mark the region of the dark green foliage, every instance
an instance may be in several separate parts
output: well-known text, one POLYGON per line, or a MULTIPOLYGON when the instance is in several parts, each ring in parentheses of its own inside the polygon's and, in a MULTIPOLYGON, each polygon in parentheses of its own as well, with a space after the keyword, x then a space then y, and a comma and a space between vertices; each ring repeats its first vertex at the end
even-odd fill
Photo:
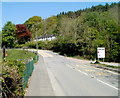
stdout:
MULTIPOLYGON (((54 51, 59 52, 64 55, 65 54, 71 56, 73 56, 78 55, 88 59, 93 59, 97 58, 97 47, 105 47, 106 51, 106 56, 105 61, 112 61, 119 62, 119 60, 118 58, 120 54, 119 55, 120 47, 119 41, 120 37, 119 38, 120 34, 118 31, 119 27, 118 22, 118 7, 119 3, 113 3, 110 5, 108 4, 104 5, 92 6, 91 8, 87 8, 83 10, 79 10, 74 12, 72 11, 66 12, 62 12, 56 16, 53 16, 43 20, 43 31, 42 35, 51 34, 55 34, 57 37, 57 39, 53 41, 47 41, 41 42, 43 41, 38 42, 38 45, 39 49, 51 49, 54 51)), ((34 42, 24 44, 30 48, 34 48, 36 47, 36 43, 34 42)), ((33 19, 29 19, 30 22, 33 19)))
MULTIPOLYGON (((78 56, 82 56, 85 58, 90 59, 92 58, 93 59, 97 58, 97 47, 105 47, 106 51, 106 56, 105 61, 110 61, 119 62, 118 56, 119 58, 120 54, 119 55, 120 48, 120 43, 119 45, 120 34, 118 31, 119 27, 118 22, 118 8, 119 3, 112 3, 111 5, 107 4, 105 6, 103 5, 93 6, 93 7, 82 10, 74 11, 76 12, 71 11, 67 12, 62 12, 56 16, 53 16, 43 20, 43 31, 42 35, 51 34, 55 34, 57 37, 57 39, 52 41, 43 41, 38 42, 38 45, 39 49, 52 49, 53 51, 60 52, 60 54, 65 55, 73 56, 77 55, 78 56)), ((34 42, 24 44, 30 48, 36 48, 36 43, 34 42)))
POLYGON ((30 42, 25 43, 23 46, 24 47, 36 49, 36 45, 38 44, 38 49, 48 49, 46 50, 52 49, 53 45, 53 42, 51 41, 46 41, 48 40, 44 41, 38 41, 38 43, 33 41, 32 43, 32 41, 30 42))
POLYGON ((27 42, 22 46, 24 47, 36 49, 36 42, 27 42))
MULTIPOLYGON (((41 17, 37 16, 35 16, 29 19, 25 22, 25 24, 32 33, 32 38, 35 39, 38 35, 38 37, 42 35, 52 34, 56 35, 57 39, 52 41, 43 41, 38 42, 38 48, 41 49, 51 49, 54 51, 59 52, 62 54, 64 54, 72 56, 76 55, 79 56, 83 56, 83 57, 88 59, 93 58, 93 59, 97 58, 97 47, 105 47, 106 51, 106 56, 105 61, 110 61, 119 62, 119 59, 118 59, 120 55, 119 50, 120 52, 120 41, 119 43, 120 36, 119 27, 120 29, 119 20, 119 15, 118 11, 120 3, 120 2, 118 3, 113 3, 110 5, 108 4, 104 5, 92 6, 91 8, 87 8, 82 10, 74 11, 76 12, 71 11, 67 12, 62 12, 56 16, 52 16, 46 19, 42 20, 41 17)), ((16 47, 21 47, 36 48, 37 43, 32 41, 30 42, 26 42, 25 45, 16 45, 16 47)))
POLYGON ((12 22, 8 21, 5 25, 2 30, 2 46, 9 47, 10 48, 14 47, 16 38, 15 37, 16 28, 14 24, 12 22))
POLYGON ((74 11, 76 12, 71 11, 67 12, 63 12, 57 15, 57 17, 64 16, 66 16, 70 18, 76 18, 80 16, 82 12, 89 12, 87 13, 91 12, 95 12, 93 11, 100 12, 104 12, 109 10, 109 9, 119 5, 119 3, 112 3, 110 6, 107 2, 105 6, 103 5, 92 6, 91 8, 87 8, 82 10, 74 11))
POLYGON ((0 48, 2 45, 2 31, 0 31, 0 48))
POLYGON ((43 49, 48 50, 52 49, 53 45, 52 41, 49 41, 45 40, 47 41, 42 42, 44 41, 39 41, 38 43, 39 49, 43 49))
POLYGON ((23 72, 25 68, 25 64, 21 63, 23 62, 17 61, 13 61, 9 62, 5 62, 3 63, 2 72, 2 88, 3 96, 6 96, 10 98, 11 97, 19 96, 23 96, 25 92, 24 91, 23 87, 21 86, 23 86, 22 77, 24 76, 23 72))
MULTIPOLYGON (((63 12, 58 15, 57 16, 57 21, 56 26, 53 31, 55 32, 58 37, 57 40, 54 40, 53 43, 52 49, 57 52, 61 52, 59 53, 73 56, 71 55, 78 55, 88 59, 93 58, 93 59, 97 58, 97 47, 105 47, 106 51, 106 56, 105 61, 110 61, 119 62, 119 58, 118 58, 120 55, 119 53, 120 49, 120 45, 119 41, 120 37, 119 38, 120 34, 118 31, 119 26, 118 23, 118 4, 120 3, 112 3, 111 5, 107 4, 104 7, 103 5, 93 6, 92 8, 88 8, 83 10, 79 10, 75 12, 70 11, 66 13, 64 12, 63 12)), ((48 30, 49 32, 49 27, 48 30)))
POLYGON ((36 38, 36 31, 38 36, 42 35, 43 26, 42 19, 42 18, 38 16, 34 16, 30 18, 26 21, 25 22, 24 24, 28 27, 29 31, 32 32, 32 37, 33 39, 36 38))
POLYGON ((27 85, 29 77, 30 77, 32 73, 34 68, 33 63, 37 62, 38 58, 39 57, 34 54, 34 53, 26 51, 21 50, 17 50, 12 49, 8 50, 7 51, 8 55, 6 59, 6 62, 0 62, 0 66, 2 63, 2 78, 0 78, 0 80, 2 84, 2 89, 3 97, 12 98, 20 96, 18 97, 20 97, 24 96, 25 92, 25 89, 27 85), (33 58, 33 59, 31 62, 30 60, 32 56, 33 58))
POLYGON ((48 18, 44 20, 43 19, 44 25, 44 29, 42 34, 44 35, 49 34, 49 35, 52 34, 56 34, 55 27, 56 29, 57 23, 57 17, 55 16, 53 16, 48 18))

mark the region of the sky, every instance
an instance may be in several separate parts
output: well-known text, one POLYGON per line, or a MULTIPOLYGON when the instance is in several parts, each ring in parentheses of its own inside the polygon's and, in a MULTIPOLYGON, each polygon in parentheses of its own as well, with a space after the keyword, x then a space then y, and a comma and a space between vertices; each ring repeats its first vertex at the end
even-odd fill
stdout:
POLYGON ((113 2, 2 2, 2 4, 0 2, 0 8, 1 6, 2 5, 2 16, 0 16, 0 17, 2 20, 2 24, 0 24, 0 31, 1 29, 7 21, 12 21, 12 23, 17 24, 21 24, 23 23, 31 17, 36 16, 41 16, 43 20, 44 19, 45 19, 51 16, 59 14, 61 12, 76 11, 80 9, 89 8, 94 5, 94 6, 97 5, 101 4, 104 5, 107 3, 111 4, 113 2))
POLYGON ((0 0, 3 2, 112 2, 115 1, 113 2, 117 1, 118 2, 120 0, 0 0))

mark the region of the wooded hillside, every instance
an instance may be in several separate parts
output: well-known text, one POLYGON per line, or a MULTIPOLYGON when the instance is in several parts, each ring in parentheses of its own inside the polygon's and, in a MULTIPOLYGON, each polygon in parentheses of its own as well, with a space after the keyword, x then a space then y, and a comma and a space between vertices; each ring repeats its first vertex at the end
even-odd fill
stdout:
MULTIPOLYGON (((87 8, 83 10, 65 12, 61 12, 61 13, 55 16, 52 16, 46 19, 43 19, 39 16, 34 16, 27 20, 24 23, 32 34, 32 39, 31 41, 35 39, 37 34, 38 37, 42 35, 47 35, 54 34, 57 38, 57 39, 50 42, 46 41, 48 42, 39 42, 39 48, 45 49, 51 49, 54 51, 59 52, 64 55, 74 56, 77 55, 82 56, 85 58, 92 59, 96 58, 97 47, 105 47, 106 51, 106 61, 111 61, 120 62, 118 58, 120 55, 119 50, 120 52, 120 41, 119 43, 120 36, 119 27, 120 29, 119 20, 119 12, 120 2, 118 3, 113 3, 110 5, 108 4, 104 5, 92 6, 91 8, 87 8)), ((3 38, 3 43, 7 43, 7 40, 3 38)), ((6 28, 4 27, 3 31, 5 32, 6 28)), ((2 34, 6 37, 6 33, 2 34)), ((15 30, 15 29, 16 28, 12 29, 15 30)), ((33 46, 32 42, 31 43, 33 46)))
POLYGON ((55 35, 59 38, 54 41, 54 44, 52 48, 54 51, 61 52, 61 54, 65 54, 73 56, 76 55, 84 56, 84 57, 89 59, 92 58, 96 58, 97 47, 105 47, 106 49, 106 61, 115 61, 119 62, 118 56, 119 58, 120 54, 119 53, 120 49, 120 45, 119 41, 120 37, 120 33, 118 30, 119 27, 118 22, 118 11, 120 4, 118 3, 113 3, 110 5, 106 4, 105 6, 101 5, 91 7, 93 8, 88 8, 83 10, 79 10, 74 12, 70 11, 66 13, 64 12, 61 13, 56 16, 50 17, 48 19, 44 20, 45 24, 45 32, 43 33, 52 34, 57 34, 55 35))

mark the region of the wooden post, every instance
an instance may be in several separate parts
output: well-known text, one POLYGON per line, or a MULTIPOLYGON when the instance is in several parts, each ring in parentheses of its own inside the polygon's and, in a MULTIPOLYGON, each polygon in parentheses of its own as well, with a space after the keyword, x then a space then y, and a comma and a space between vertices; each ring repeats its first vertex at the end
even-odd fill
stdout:
POLYGON ((5 61, 5 46, 3 46, 3 61, 5 61))

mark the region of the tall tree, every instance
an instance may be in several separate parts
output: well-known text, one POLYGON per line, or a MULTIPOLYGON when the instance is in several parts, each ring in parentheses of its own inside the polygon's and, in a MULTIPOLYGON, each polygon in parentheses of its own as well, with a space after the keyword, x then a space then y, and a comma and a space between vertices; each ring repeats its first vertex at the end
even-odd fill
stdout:
POLYGON ((20 44, 24 44, 25 42, 29 41, 31 37, 31 33, 26 26, 27 25, 21 24, 17 24, 16 27, 17 28, 16 33, 18 40, 19 45, 20 44))
POLYGON ((47 34, 55 34, 55 32, 56 34, 55 29, 57 25, 57 17, 55 16, 51 16, 53 17, 50 17, 44 20, 44 33, 47 34))
POLYGON ((114 4, 110 5, 106 4, 105 6, 101 5, 95 6, 91 8, 86 9, 81 11, 79 16, 73 18, 72 16, 75 14, 77 15, 78 12, 74 12, 62 13, 59 15, 57 15, 57 20, 59 20, 57 24, 56 30, 59 36, 59 39, 56 40, 54 48, 57 51, 59 51, 63 53, 63 54, 68 52, 68 46, 70 51, 71 49, 72 51, 68 53, 72 53, 71 54, 77 50, 78 52, 79 50, 79 54, 75 54, 78 55, 83 56, 89 58, 94 57, 92 58, 96 58, 96 51, 97 47, 105 47, 106 49, 106 61, 115 61, 119 62, 119 60, 118 58, 120 54, 119 53, 120 48, 119 41, 120 38, 119 37, 120 33, 118 31, 119 27, 118 22, 118 4, 114 4), (72 49, 69 45, 75 45, 75 46, 73 50, 72 49), (74 44, 71 44, 72 43, 74 44), (78 48, 75 48, 76 47, 78 48))
POLYGON ((0 31, 0 49, 2 45, 2 31, 0 31))
POLYGON ((2 46, 9 47, 11 48, 14 47, 16 38, 15 39, 15 34, 16 28, 14 24, 10 21, 8 21, 2 29, 2 46))
POLYGON ((37 31, 38 35, 37 33, 38 36, 42 35, 43 31, 43 27, 42 18, 38 16, 34 16, 30 18, 26 21, 25 22, 24 24, 28 27, 29 31, 32 32, 32 38, 35 38, 36 36, 36 29, 37 27, 37 31))

